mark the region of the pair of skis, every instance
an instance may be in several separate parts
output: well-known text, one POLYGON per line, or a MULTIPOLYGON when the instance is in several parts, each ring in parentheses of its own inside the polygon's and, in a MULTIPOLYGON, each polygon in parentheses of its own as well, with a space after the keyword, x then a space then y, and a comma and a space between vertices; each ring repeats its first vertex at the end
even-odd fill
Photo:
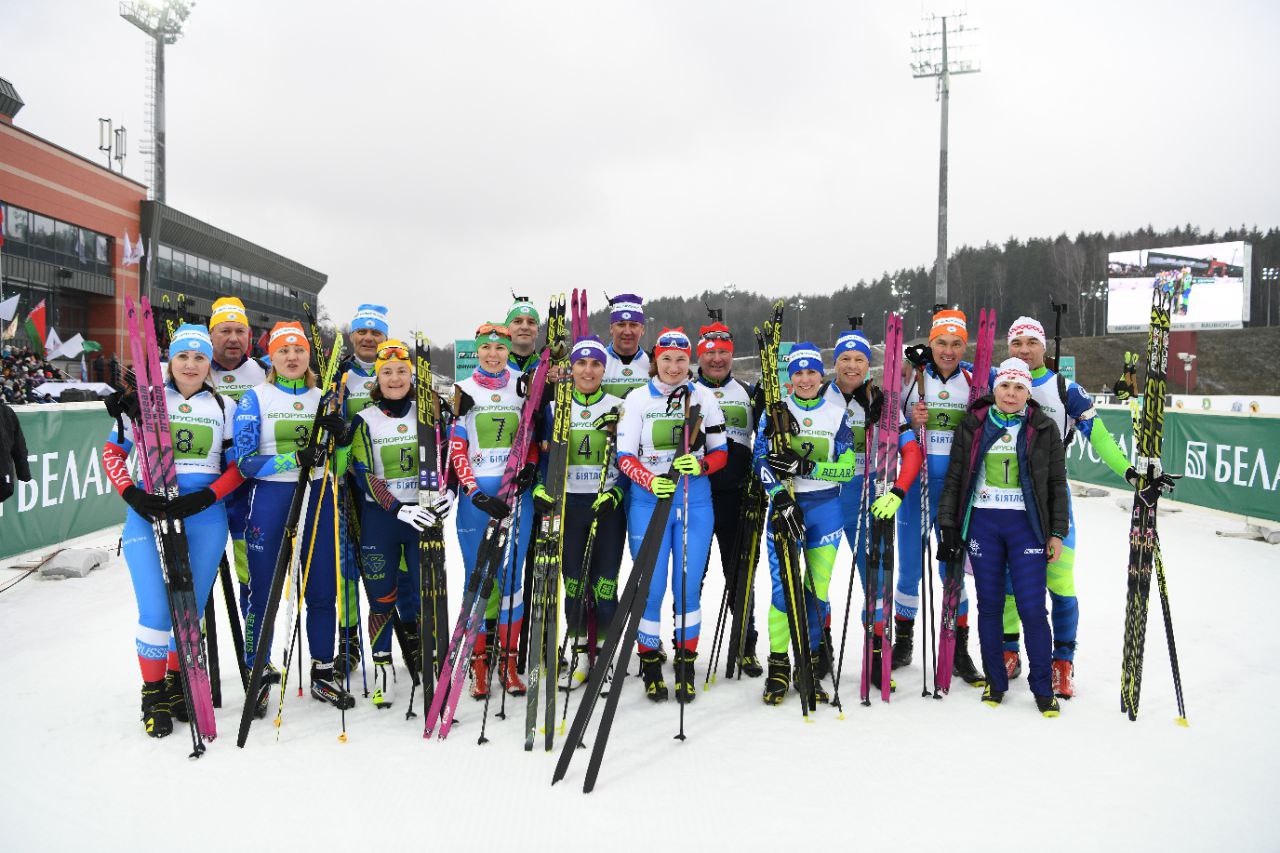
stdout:
MULTIPOLYGON (((200 623, 201 613, 196 600, 184 520, 168 518, 162 514, 152 521, 167 594, 178 659, 184 701, 187 707, 193 746, 192 758, 199 758, 206 749, 203 741, 212 741, 217 735, 208 663, 202 643, 200 623)), ((141 420, 133 424, 143 487, 148 492, 172 500, 179 495, 172 438, 167 410, 165 382, 162 374, 154 320, 149 300, 143 296, 140 308, 126 295, 126 313, 141 420)))
MULTIPOLYGON (((544 749, 551 752, 554 742, 557 668, 558 664, 557 647, 560 573, 562 561, 562 526, 565 504, 565 489, 572 409, 572 379, 568 375, 570 368, 570 347, 565 322, 565 297, 561 293, 552 303, 548 319, 550 367, 558 372, 554 387, 554 408, 544 489, 554 506, 540 511, 534 551, 529 640, 526 677, 525 751, 533 750, 540 693, 544 706, 544 749)), ((574 332, 579 324, 579 291, 573 290, 574 332)))
MULTIPOLYGON (((939 641, 935 670, 935 691, 945 694, 949 692, 954 671, 954 664, 959 605, 963 594, 966 558, 946 565, 943 581, 939 641)), ((969 406, 989 392, 996 325, 996 313, 994 309, 982 309, 980 313, 974 365, 970 381, 969 406)), ((931 567, 926 566, 926 571, 931 571, 931 567)), ((928 460, 925 456, 925 470, 928 460)))
MULTIPOLYGON (((651 583, 674 501, 673 497, 657 500, 619 603, 618 616, 625 616, 625 623, 620 627, 615 617, 607 642, 588 679, 586 691, 562 748, 552 780, 553 785, 563 778, 577 749, 585 746, 584 735, 598 701, 606 674, 612 670, 616 676, 609 689, 583 785, 584 794, 594 789, 632 654, 634 650, 651 583)), ((686 385, 668 397, 667 409, 670 414, 683 406, 684 418, 680 456, 694 447, 701 420, 700 404, 690 405, 686 385)), ((680 484, 681 475, 672 470, 663 475, 680 484)))
MULTIPOLYGON (((439 673, 439 680, 428 708, 424 728, 424 739, 436 734, 441 739, 446 738, 451 728, 464 684, 471 654, 484 621, 485 610, 498 570, 506 560, 508 544, 513 536, 514 512, 499 520, 490 518, 479 548, 475 564, 465 587, 460 609, 439 673)), ((511 507, 519 500, 517 478, 526 461, 535 426, 535 416, 540 408, 551 355, 546 349, 521 378, 527 389, 518 424, 513 434, 511 449, 496 497, 511 507)))
MULTIPOLYGON (((863 615, 864 637, 860 686, 860 698, 863 705, 870 705, 872 667, 875 662, 874 649, 877 594, 881 595, 883 628, 880 665, 881 699, 889 703, 892 689, 892 670, 895 519, 872 519, 868 520, 867 579, 863 615)), ((876 426, 874 443, 866 443, 869 456, 875 448, 875 460, 871 468, 875 480, 874 487, 877 498, 887 494, 897 476, 899 423, 902 393, 903 338, 901 316, 891 313, 886 318, 884 361, 882 376, 883 401, 879 422, 876 426)))
POLYGON ((1171 662, 1180 725, 1187 725, 1180 675, 1157 528, 1157 505, 1161 490, 1154 482, 1160 477, 1170 324, 1174 304, 1190 285, 1190 271, 1185 270, 1160 273, 1154 281, 1144 390, 1135 437, 1137 481, 1131 517, 1121 688, 1121 707, 1131 721, 1136 720, 1139 704, 1152 567, 1156 570, 1171 662))
MULTIPOLYGON (((774 524, 770 530, 778 563, 786 600, 790 640, 796 656, 797 688, 800 692, 802 716, 807 720, 817 707, 816 690, 802 557, 803 534, 797 536, 784 525, 774 524)), ((779 374, 779 354, 784 303, 780 300, 774 303, 773 317, 755 332, 761 357, 761 387, 764 398, 764 415, 771 454, 781 454, 792 448, 792 436, 800 431, 784 399, 779 374)), ((789 482, 784 488, 791 489, 789 482)))
MULTIPOLYGON (((443 522, 429 525, 419 535, 420 604, 418 618, 418 680, 423 688, 424 714, 431 706, 435 697, 436 679, 446 654, 445 633, 448 617, 447 584, 443 522)), ((445 412, 438 393, 432 388, 431 345, 422 333, 417 333, 415 341, 416 410, 418 447, 418 505, 424 507, 432 507, 446 491, 448 474, 445 453, 447 445, 445 412)), ((413 697, 412 690, 405 718, 413 717, 413 697)))

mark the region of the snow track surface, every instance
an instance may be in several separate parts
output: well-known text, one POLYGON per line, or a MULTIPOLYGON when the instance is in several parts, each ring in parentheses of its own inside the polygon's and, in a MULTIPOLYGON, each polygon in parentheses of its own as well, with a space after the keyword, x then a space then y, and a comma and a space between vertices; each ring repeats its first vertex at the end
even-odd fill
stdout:
MULTIPOLYGON (((245 750, 233 738, 242 699, 218 589, 223 707, 218 711, 220 736, 195 763, 182 727, 163 741, 146 738, 138 719, 139 681, 133 639, 136 612, 127 571, 120 557, 83 580, 52 582, 35 576, 0 596, 0 850, 136 850, 163 844, 189 850, 363 849, 379 838, 399 849, 527 849, 652 850, 679 841, 734 850, 783 850, 802 838, 841 850, 873 843, 897 850, 1273 850, 1280 846, 1274 775, 1280 755, 1275 713, 1280 704, 1274 607, 1280 598, 1280 550, 1262 543, 1216 537, 1215 530, 1240 523, 1185 506, 1159 519, 1190 727, 1178 728, 1158 595, 1153 585, 1139 720, 1131 724, 1120 711, 1119 692, 1128 518, 1111 497, 1074 498, 1078 534, 1076 585, 1081 607, 1076 696, 1055 720, 1038 716, 1024 678, 1014 681, 1002 707, 988 709, 959 678, 943 700, 921 698, 920 625, 914 665, 898 672, 892 704, 857 704, 858 651, 850 644, 842 682, 846 719, 820 705, 814 724, 803 724, 795 692, 778 708, 760 703, 761 680, 719 681, 686 709, 687 743, 675 742, 678 706, 648 703, 636 678, 628 678, 597 790, 581 794, 585 753, 556 788, 549 786, 556 753, 523 752, 523 700, 507 697, 507 720, 490 717, 485 747, 477 747, 481 705, 464 696, 449 740, 425 742, 421 717, 403 719, 410 679, 399 660, 396 706, 377 711, 353 683, 358 706, 347 714, 348 741, 340 744, 338 712, 290 688, 279 737, 270 719, 255 721, 245 750)), ((722 586, 718 565, 711 566, 702 600, 708 623, 697 670, 701 684, 722 586)), ((843 545, 831 590, 837 641, 851 559, 843 545)), ((756 589, 762 656, 766 649, 767 565, 762 557, 756 589)), ((461 564, 452 528, 448 533, 451 603, 460 601, 461 564)), ((279 627, 273 659, 279 665, 284 626, 279 627)), ((4 568, 0 585, 19 575, 4 568)))

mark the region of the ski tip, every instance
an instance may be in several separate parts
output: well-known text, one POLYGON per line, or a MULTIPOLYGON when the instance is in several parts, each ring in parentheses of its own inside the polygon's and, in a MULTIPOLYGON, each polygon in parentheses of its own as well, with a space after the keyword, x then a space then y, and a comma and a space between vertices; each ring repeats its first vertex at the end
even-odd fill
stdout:
POLYGON ((1189 722, 1185 716, 1180 716, 1175 719, 1175 724, 1180 727, 1187 728, 1189 727, 1189 722))

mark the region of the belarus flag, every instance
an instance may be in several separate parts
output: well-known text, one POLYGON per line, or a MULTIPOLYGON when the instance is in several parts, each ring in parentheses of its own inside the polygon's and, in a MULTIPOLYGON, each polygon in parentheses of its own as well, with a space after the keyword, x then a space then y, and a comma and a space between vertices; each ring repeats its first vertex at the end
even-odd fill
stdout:
POLYGON ((42 299, 30 313, 25 323, 26 333, 32 349, 44 358, 45 350, 44 343, 46 339, 45 303, 42 299))

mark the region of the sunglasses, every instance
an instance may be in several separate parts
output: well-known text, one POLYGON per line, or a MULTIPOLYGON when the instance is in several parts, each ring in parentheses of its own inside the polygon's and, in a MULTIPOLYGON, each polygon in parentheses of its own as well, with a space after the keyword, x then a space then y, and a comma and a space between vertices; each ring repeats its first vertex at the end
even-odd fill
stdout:
POLYGON ((705 341, 733 341, 732 333, 716 331, 706 333, 701 336, 701 339, 705 341))
POLYGON ((497 334, 504 337, 510 337, 510 332, 507 326, 485 323, 480 326, 476 331, 475 337, 479 337, 491 334, 497 334))
POLYGON ((396 344, 380 346, 376 353, 379 360, 400 360, 409 361, 409 354, 407 348, 401 345, 396 344))
POLYGON ((657 342, 657 346, 663 348, 675 348, 688 349, 690 345, 687 336, 681 333, 671 333, 660 336, 657 342))

